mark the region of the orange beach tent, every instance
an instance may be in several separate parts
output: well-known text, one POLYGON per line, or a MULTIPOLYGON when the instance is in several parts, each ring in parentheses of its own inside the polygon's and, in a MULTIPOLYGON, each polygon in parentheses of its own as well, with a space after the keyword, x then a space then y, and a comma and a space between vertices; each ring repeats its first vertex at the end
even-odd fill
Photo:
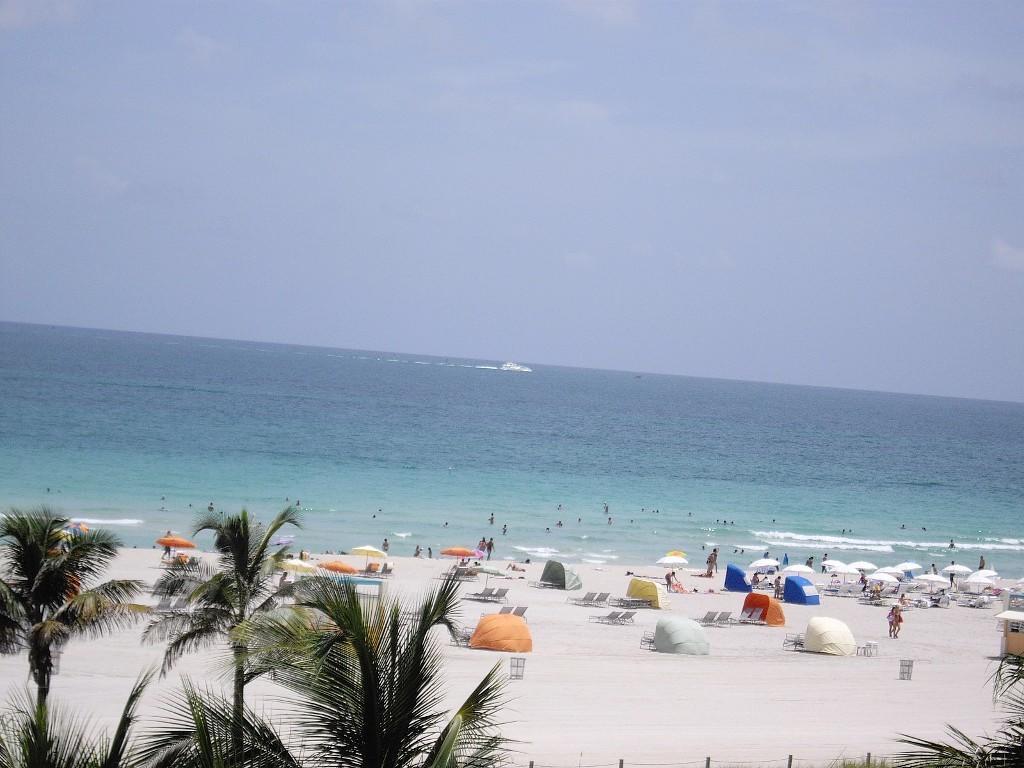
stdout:
POLYGON ((769 626, 785 626, 785 616, 781 604, 769 595, 752 592, 746 596, 742 608, 744 614, 751 610, 762 612, 761 619, 769 626))
POLYGON ((320 563, 319 566, 326 570, 338 573, 350 574, 354 574, 358 573, 358 569, 342 561, 335 560, 320 563))
POLYGON ((523 618, 509 614, 489 614, 482 617, 469 641, 469 647, 476 649, 483 649, 499 651, 524 653, 532 651, 532 638, 527 625, 523 618))

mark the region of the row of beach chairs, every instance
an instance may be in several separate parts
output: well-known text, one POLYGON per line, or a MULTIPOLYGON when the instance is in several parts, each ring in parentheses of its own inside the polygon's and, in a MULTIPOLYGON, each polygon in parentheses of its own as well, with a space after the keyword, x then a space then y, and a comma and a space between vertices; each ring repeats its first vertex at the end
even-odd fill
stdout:
MULTIPOLYGON (((525 619, 525 614, 528 608, 527 606, 511 607, 513 606, 504 606, 497 613, 497 615, 513 615, 525 619)), ((491 614, 482 613, 481 616, 490 615, 495 615, 491 614)))
POLYGON ((598 593, 594 592, 588 592, 582 597, 571 597, 566 601, 572 604, 589 607, 597 607, 606 605, 610 596, 609 592, 598 593))
POLYGON ((510 590, 507 588, 486 588, 479 592, 468 594, 464 596, 466 599, 484 602, 507 602, 507 595, 510 590))
POLYGON ((695 620, 703 626, 712 627, 725 627, 730 626, 734 623, 738 623, 732 617, 731 611, 719 612, 713 611, 709 611, 701 618, 695 620))
POLYGON ((187 610, 188 608, 188 602, 187 597, 181 597, 172 600, 171 597, 165 595, 160 598, 158 603, 153 610, 157 613, 164 613, 187 610))
POLYGON ((617 611, 613 611, 606 615, 593 615, 589 617, 589 621, 598 623, 619 625, 632 624, 636 611, 627 611, 623 612, 617 611))

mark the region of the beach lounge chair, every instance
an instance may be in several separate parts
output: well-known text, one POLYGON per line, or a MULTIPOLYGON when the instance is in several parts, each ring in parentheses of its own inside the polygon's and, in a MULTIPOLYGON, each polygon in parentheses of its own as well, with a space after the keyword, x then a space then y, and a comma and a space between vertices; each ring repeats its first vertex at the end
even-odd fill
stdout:
POLYGON ((171 599, 168 595, 163 595, 160 599, 158 603, 154 608, 154 612, 163 612, 171 610, 171 599))
POLYGON ((567 599, 567 602, 579 605, 590 605, 598 593, 595 592, 589 592, 582 597, 571 597, 567 599))
POLYGON ((506 606, 499 609, 498 614, 511 614, 514 609, 510 606, 506 606))
POLYGON ((465 595, 465 599, 488 601, 491 599, 495 592, 495 588, 486 588, 481 591, 476 593, 472 593, 465 595))
POLYGON ((710 611, 705 614, 705 616, 696 620, 698 623, 704 626, 708 626, 713 625, 717 616, 717 611, 710 611))
POLYGON ((507 595, 510 590, 507 588, 501 588, 496 591, 487 599, 492 602, 507 602, 507 595))
POLYGON ((760 624, 764 623, 764 618, 765 608, 751 608, 742 612, 738 620, 738 623, 760 624))
POLYGON ((801 633, 797 634, 786 634, 783 645, 784 649, 795 650, 802 650, 804 647, 805 636, 801 633))
POLYGON ((711 626, 720 627, 726 627, 731 625, 732 622, 730 610, 725 612, 720 612, 715 620, 714 624, 711 626))
POLYGON ((597 615, 591 615, 588 620, 601 623, 617 623, 622 614, 620 611, 613 611, 605 616, 597 615))
POLYGON ((520 617, 525 619, 525 614, 528 608, 529 607, 516 607, 512 612, 513 615, 520 617))
POLYGON ((618 618, 615 623, 622 624, 632 624, 636 611, 628 611, 621 614, 618 618))
POLYGON ((655 650, 654 639, 654 633, 650 631, 645 631, 642 636, 640 643, 642 649, 655 650))
POLYGON ((473 634, 473 630, 467 628, 456 630, 456 632, 452 635, 451 641, 453 645, 462 646, 468 646, 469 641, 473 634))
POLYGON ((599 593, 589 604, 588 602, 587 605, 594 606, 598 606, 605 605, 609 599, 610 593, 608 592, 599 593))

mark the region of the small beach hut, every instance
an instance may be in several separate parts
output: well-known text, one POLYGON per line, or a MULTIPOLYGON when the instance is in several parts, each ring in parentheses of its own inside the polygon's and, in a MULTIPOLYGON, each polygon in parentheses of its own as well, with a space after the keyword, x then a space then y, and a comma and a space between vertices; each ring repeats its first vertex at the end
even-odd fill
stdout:
POLYGON ((848 626, 840 620, 828 617, 813 617, 808 623, 805 633, 804 647, 807 651, 831 655, 848 656, 856 655, 856 643, 848 626))
POLYGON ((764 593, 749 593, 745 599, 742 608, 742 613, 749 615, 747 611, 761 612, 761 620, 769 626, 785 626, 785 616, 781 604, 773 598, 764 593))
POLYGON ((820 605, 820 596, 813 584, 805 578, 798 576, 787 576, 785 581, 783 598, 784 602, 801 605, 820 605))
POLYGON ((658 609, 662 608, 662 602, 666 596, 656 583, 647 580, 636 578, 632 578, 627 589, 626 596, 630 598, 646 600, 650 603, 651 608, 658 609))
POLYGON ((573 591, 582 589, 582 583, 580 577, 572 570, 559 561, 549 560, 545 565, 540 580, 540 585, 544 587, 573 591))
POLYGON ((526 653, 532 651, 532 638, 527 624, 523 618, 510 614, 489 614, 481 617, 469 642, 470 648, 507 652, 526 653))
POLYGON ((752 587, 744 569, 741 566, 731 563, 727 565, 724 587, 727 591, 750 593, 752 591, 752 587))
POLYGON ((677 616, 666 616, 659 619, 656 625, 653 642, 655 650, 662 653, 693 655, 709 655, 710 647, 704 629, 694 620, 677 616))

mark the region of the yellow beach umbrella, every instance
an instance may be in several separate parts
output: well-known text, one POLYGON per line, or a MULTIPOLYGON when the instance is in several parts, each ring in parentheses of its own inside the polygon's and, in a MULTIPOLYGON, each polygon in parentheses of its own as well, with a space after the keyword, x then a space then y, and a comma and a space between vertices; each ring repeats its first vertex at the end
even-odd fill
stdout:
POLYGON ((280 566, 282 570, 298 574, 310 574, 316 572, 316 566, 306 561, 294 558, 281 561, 280 566))
POLYGON ((349 554, 358 555, 362 555, 367 557, 380 558, 386 558, 386 553, 379 549, 370 545, 364 545, 355 548, 349 551, 349 554))
POLYGON ((687 554, 683 551, 679 550, 674 550, 666 553, 665 557, 676 557, 685 558, 687 554))

